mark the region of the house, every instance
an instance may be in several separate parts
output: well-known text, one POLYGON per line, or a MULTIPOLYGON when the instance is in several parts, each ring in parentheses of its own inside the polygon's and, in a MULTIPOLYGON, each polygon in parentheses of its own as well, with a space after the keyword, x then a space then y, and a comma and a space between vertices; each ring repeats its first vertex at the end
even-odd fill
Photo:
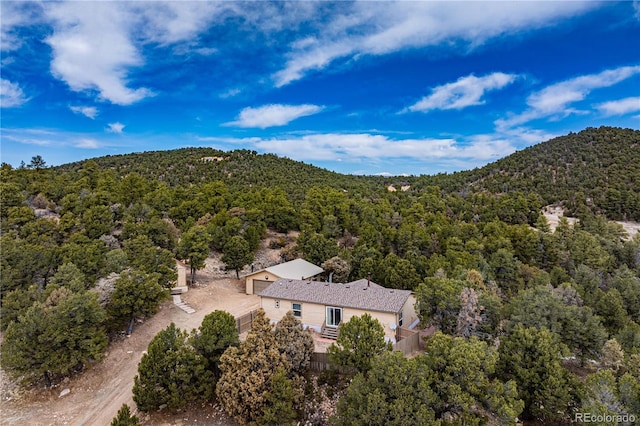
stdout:
POLYGON ((325 271, 321 268, 303 259, 296 259, 291 261, 271 266, 252 273, 246 276, 246 294, 258 294, 275 281, 281 278, 310 280, 325 271))
POLYGON ((399 328, 412 329, 417 325, 418 319, 415 310, 415 297, 411 291, 386 288, 364 279, 344 284, 294 279, 278 279, 259 293, 262 308, 268 317, 277 322, 290 310, 305 326, 329 338, 337 338, 338 326, 352 317, 367 313, 380 322, 384 329, 386 340, 394 342, 398 340, 399 328))

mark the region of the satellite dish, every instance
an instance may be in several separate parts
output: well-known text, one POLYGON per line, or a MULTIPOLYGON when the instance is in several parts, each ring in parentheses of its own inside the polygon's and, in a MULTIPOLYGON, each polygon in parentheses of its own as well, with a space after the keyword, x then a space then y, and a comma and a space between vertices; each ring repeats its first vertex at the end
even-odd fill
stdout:
POLYGON ((390 327, 391 330, 395 330, 397 327, 395 323, 391 323, 389 327, 390 327))

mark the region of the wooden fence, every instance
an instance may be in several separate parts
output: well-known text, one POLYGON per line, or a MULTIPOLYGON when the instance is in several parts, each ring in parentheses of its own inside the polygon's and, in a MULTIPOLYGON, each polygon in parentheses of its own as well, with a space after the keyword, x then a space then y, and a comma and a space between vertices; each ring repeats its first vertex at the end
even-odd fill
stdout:
POLYGON ((393 345, 393 349, 402 352, 406 356, 410 355, 420 350, 421 341, 419 332, 415 330, 400 329, 398 335, 403 337, 399 340, 393 345))
MULTIPOLYGON (((420 350, 421 346, 420 335, 418 331, 406 330, 407 337, 393 344, 393 350, 402 352, 404 356, 408 356, 420 350)), ((330 362, 327 353, 315 352, 311 356, 309 368, 313 371, 320 372, 334 368, 330 362)), ((342 368, 338 368, 341 373, 345 372, 342 368)))
POLYGON ((339 367, 335 366, 330 363, 329 358, 327 353, 317 352, 313 352, 310 361, 309 369, 313 371, 319 372, 327 370, 337 370, 339 373, 344 374, 348 373, 355 374, 357 371, 351 368, 339 367))
POLYGON ((244 315, 236 318, 236 324, 239 335, 247 331, 251 330, 252 322, 256 316, 257 310, 254 310, 244 315))
POLYGON ((311 357, 310 362, 309 368, 313 371, 317 371, 318 372, 331 369, 331 364, 329 363, 328 354, 326 353, 314 352, 311 357))

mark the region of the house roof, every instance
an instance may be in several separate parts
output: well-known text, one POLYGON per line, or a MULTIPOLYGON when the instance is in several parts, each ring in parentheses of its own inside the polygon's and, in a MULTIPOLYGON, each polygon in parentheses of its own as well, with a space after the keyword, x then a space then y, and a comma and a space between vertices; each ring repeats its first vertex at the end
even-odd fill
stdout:
POLYGON ((296 259, 291 261, 279 264, 265 268, 265 270, 281 278, 296 279, 306 279, 324 272, 322 268, 311 263, 303 259, 296 259))
POLYGON ((411 294, 409 290, 388 289, 374 283, 367 284, 367 279, 344 284, 281 278, 270 285, 258 295, 262 297, 320 304, 326 306, 345 307, 369 311, 375 311, 396 313, 400 311, 411 294))

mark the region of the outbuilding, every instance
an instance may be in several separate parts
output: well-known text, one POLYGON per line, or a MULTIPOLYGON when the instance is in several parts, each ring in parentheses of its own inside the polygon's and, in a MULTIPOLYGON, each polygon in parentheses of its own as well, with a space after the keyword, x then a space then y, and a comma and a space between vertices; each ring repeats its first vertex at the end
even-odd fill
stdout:
POLYGON ((252 273, 246 276, 246 294, 258 294, 265 289, 275 281, 282 278, 289 279, 294 279, 311 280, 324 272, 322 268, 311 263, 303 259, 296 259, 291 261, 286 262, 271 266, 252 273))

